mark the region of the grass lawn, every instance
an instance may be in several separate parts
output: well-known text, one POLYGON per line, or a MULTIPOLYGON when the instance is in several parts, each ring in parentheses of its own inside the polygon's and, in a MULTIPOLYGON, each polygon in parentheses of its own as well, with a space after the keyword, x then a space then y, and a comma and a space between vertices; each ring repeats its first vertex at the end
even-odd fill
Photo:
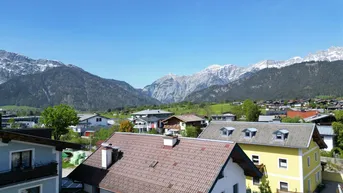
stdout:
POLYGON ((26 106, 18 106, 12 105, 8 105, 6 106, 0 106, 0 109, 7 110, 27 110, 25 111, 34 110, 32 111, 40 110, 38 108, 26 106))
POLYGON ((76 167, 76 166, 68 162, 63 161, 62 164, 62 168, 72 168, 76 167))

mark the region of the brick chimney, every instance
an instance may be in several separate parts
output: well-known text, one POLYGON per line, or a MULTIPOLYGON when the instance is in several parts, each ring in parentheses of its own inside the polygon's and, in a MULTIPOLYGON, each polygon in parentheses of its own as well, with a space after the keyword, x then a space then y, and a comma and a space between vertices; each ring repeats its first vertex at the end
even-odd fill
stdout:
POLYGON ((102 143, 101 146, 104 148, 100 151, 102 151, 102 154, 101 159, 102 165, 101 165, 103 169, 107 169, 114 163, 118 160, 119 154, 119 147, 113 146, 112 146, 111 142, 110 144, 106 143, 102 143))

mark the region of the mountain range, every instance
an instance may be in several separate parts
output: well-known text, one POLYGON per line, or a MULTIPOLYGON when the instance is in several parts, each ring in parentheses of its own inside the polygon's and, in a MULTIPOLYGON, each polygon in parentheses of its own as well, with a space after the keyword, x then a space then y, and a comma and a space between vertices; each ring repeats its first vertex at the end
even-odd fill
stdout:
POLYGON ((343 60, 336 61, 321 61, 317 62, 313 61, 309 62, 304 62, 280 68, 266 68, 255 73, 249 77, 241 78, 226 85, 220 85, 214 86, 198 91, 192 93, 185 98, 186 101, 197 102, 217 102, 227 100, 234 100, 251 99, 255 100, 268 99, 283 99, 306 98, 312 98, 321 95, 343 96, 343 88, 342 84, 343 80, 343 60))
POLYGON ((212 65, 199 72, 189 76, 179 76, 170 74, 159 79, 142 89, 136 89, 124 81, 105 79, 87 72, 76 66, 53 60, 37 59, 37 60, 15 53, 0 50, 0 105, 23 105, 37 107, 43 107, 63 103, 71 105, 80 110, 105 110, 111 108, 130 106, 151 105, 184 101, 184 100, 196 102, 211 101, 254 99, 263 99, 305 97, 332 94, 342 96, 341 88, 343 63, 343 47, 332 47, 326 50, 302 57, 296 57, 283 61, 265 60, 247 67, 240 67, 232 64, 224 65, 212 65))
POLYGON ((212 65, 205 69, 199 72, 189 76, 179 76, 171 74, 165 76, 157 80, 150 85, 144 87, 143 92, 152 97, 155 98, 164 103, 170 103, 183 101, 187 96, 196 91, 208 88, 215 85, 225 85, 237 80, 248 77, 257 72, 266 68, 281 68, 298 63, 313 61, 332 61, 343 60, 343 47, 332 47, 324 51, 320 51, 314 54, 310 54, 302 58, 298 56, 283 61, 267 60, 262 61, 247 67, 241 67, 231 64, 220 66, 222 65, 212 65))
POLYGON ((125 82, 111 79, 105 79, 89 73, 78 67, 71 65, 66 65, 59 61, 41 59, 35 60, 22 55, 2 50, 0 52, 0 84, 0 105, 22 105, 36 107, 45 107, 62 103, 74 106, 77 110, 106 110, 110 108, 114 108, 128 106, 150 105, 161 104, 158 100, 145 95, 125 82))

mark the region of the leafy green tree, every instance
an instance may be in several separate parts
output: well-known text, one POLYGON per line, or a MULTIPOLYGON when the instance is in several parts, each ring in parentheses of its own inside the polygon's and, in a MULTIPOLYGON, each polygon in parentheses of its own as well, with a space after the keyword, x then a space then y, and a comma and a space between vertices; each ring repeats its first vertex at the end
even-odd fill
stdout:
POLYGON ((252 101, 248 99, 243 102, 243 111, 246 117, 246 120, 249 121, 257 121, 259 116, 261 113, 260 109, 259 109, 258 105, 254 104, 253 101, 252 101))
POLYGON ((120 124, 119 131, 122 132, 132 132, 135 130, 133 129, 134 125, 128 120, 123 120, 120 124))
POLYGON ((339 122, 333 122, 332 125, 334 132, 336 135, 336 147, 338 147, 342 149, 343 147, 343 123, 339 122))
POLYGON ((237 119, 240 119, 244 114, 243 110, 242 105, 236 105, 238 106, 233 106, 231 109, 232 114, 236 115, 237 119))
POLYGON ((197 136, 201 133, 201 129, 198 127, 190 126, 186 126, 185 132, 183 133, 185 137, 190 137, 194 138, 199 137, 197 136))
POLYGON ((49 107, 44 110, 41 115, 41 119, 43 124, 47 127, 54 129, 53 132, 53 136, 55 140, 59 140, 61 136, 68 133, 68 129, 67 128, 72 125, 76 125, 79 123, 79 119, 75 110, 75 109, 67 105, 61 104, 53 107, 49 107))
POLYGON ((259 187, 260 193, 272 193, 269 183, 269 181, 266 176, 263 176, 261 180, 261 183, 259 187))
POLYGON ((285 123, 299 123, 301 119, 300 117, 293 117, 295 118, 288 117, 284 117, 284 119, 283 117, 281 121, 285 123))
POLYGON ((334 111, 334 113, 336 120, 343 123, 343 110, 338 110, 334 111))

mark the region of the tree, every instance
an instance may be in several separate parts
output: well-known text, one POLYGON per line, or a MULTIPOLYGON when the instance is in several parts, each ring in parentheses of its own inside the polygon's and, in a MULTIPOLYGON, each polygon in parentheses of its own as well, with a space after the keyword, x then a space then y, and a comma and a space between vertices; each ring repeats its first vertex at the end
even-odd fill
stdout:
POLYGON ((334 113, 336 120, 343 123, 343 110, 338 110, 334 111, 334 113))
POLYGON ((198 127, 190 126, 186 126, 185 132, 182 134, 186 137, 188 137, 197 138, 200 133, 201 133, 201 129, 198 127))
POLYGON ((231 109, 232 114, 234 114, 237 118, 238 121, 244 114, 243 109, 241 105, 236 105, 238 106, 233 106, 231 109))
POLYGON ((269 183, 269 182, 266 176, 263 176, 261 180, 261 183, 259 187, 260 193, 272 193, 269 183))
POLYGON ((260 109, 259 109, 258 105, 254 104, 251 100, 248 99, 243 102, 243 111, 246 117, 246 120, 249 121, 257 121, 259 116, 261 113, 260 109))
POLYGON ((301 119, 300 117, 293 117, 295 118, 288 117, 284 117, 283 119, 282 117, 282 122, 287 123, 299 123, 301 119))
POLYGON ((76 125, 79 123, 79 119, 75 110, 75 109, 67 105, 61 104, 53 107, 49 107, 44 110, 41 115, 42 122, 45 126, 53 129, 53 136, 55 140, 59 140, 61 136, 69 132, 67 128, 72 125, 76 125))
POLYGON ((336 146, 342 149, 343 147, 343 123, 339 122, 333 122, 332 125, 334 132, 336 136, 336 146))
POLYGON ((134 131, 133 128, 134 125, 128 120, 123 120, 125 121, 121 121, 119 129, 120 132, 132 132, 134 131))

